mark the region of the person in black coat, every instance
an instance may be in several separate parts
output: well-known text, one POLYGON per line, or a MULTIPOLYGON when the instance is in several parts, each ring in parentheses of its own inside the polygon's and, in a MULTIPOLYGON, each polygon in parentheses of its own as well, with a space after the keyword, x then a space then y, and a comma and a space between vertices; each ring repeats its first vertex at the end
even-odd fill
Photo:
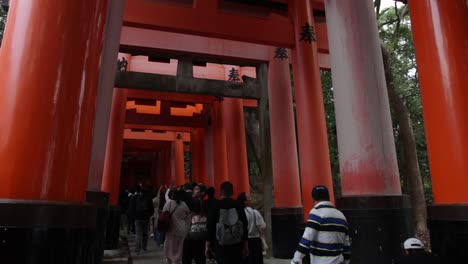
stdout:
POLYGON ((135 193, 132 198, 129 207, 129 214, 132 215, 135 222, 136 236, 136 247, 135 252, 139 253, 142 248, 145 253, 147 249, 148 234, 150 218, 154 214, 154 209, 152 201, 152 196, 150 192, 144 187, 143 190, 135 193))

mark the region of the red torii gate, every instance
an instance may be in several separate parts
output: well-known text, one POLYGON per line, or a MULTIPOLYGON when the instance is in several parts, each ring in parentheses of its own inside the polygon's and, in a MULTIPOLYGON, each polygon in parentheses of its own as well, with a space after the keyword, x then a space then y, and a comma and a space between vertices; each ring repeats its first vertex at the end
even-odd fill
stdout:
MULTIPOLYGON (((101 190, 107 188, 114 195, 116 179, 102 178, 106 145, 107 129, 111 107, 110 97, 122 22, 126 26, 247 42, 292 49, 297 114, 298 146, 291 144, 284 150, 284 142, 295 142, 291 98, 278 96, 290 87, 287 62, 275 58, 268 49, 268 76, 265 65, 258 66, 258 83, 268 83, 270 102, 285 107, 282 113, 271 111, 273 169, 274 186, 282 186, 290 197, 275 189, 275 204, 272 227, 280 231, 282 226, 297 226, 302 220, 302 205, 309 209, 311 205, 309 191, 314 184, 325 184, 332 188, 319 73, 319 54, 322 41, 320 33, 325 23, 313 19, 314 9, 325 10, 335 96, 343 197, 337 203, 347 214, 357 233, 390 230, 392 238, 384 241, 379 235, 367 239, 368 248, 354 247, 354 256, 360 256, 362 261, 371 261, 366 252, 377 245, 383 245, 384 255, 394 256, 401 234, 405 234, 407 202, 400 189, 380 52, 371 0, 345 1, 339 3, 335 0, 315 1, 268 1, 285 5, 289 10, 234 4, 230 1, 178 1, 193 4, 192 8, 169 4, 165 1, 128 0, 124 10, 123 1, 90 0, 81 2, 70 1, 38 2, 12 1, 0 58, 0 64, 9 66, 2 70, 0 81, 0 165, 0 197, 10 199, 0 203, 5 212, 13 212, 0 221, 18 241, 27 241, 20 234, 36 233, 39 224, 44 237, 20 247, 31 253, 26 256, 47 261, 57 251, 52 249, 53 241, 48 239, 48 228, 57 227, 62 231, 59 241, 73 241, 62 257, 64 263, 75 261, 71 256, 84 259, 90 254, 89 245, 95 243, 91 234, 96 232, 96 209, 85 202, 85 189, 93 190, 86 200, 97 202, 97 208, 106 208, 101 190), (315 41, 302 35, 300 28, 316 29, 315 41), (380 224, 366 225, 359 221, 363 212, 380 224), (274 156, 282 151, 291 155, 283 164, 274 156), (275 133, 279 127, 288 127, 287 136, 280 138, 275 133), (300 162, 300 186, 295 154, 300 162), (25 211, 33 217, 18 219, 25 211), (74 240, 69 236, 79 234, 81 239, 74 240), (44 216, 59 215, 54 221, 44 216), (36 140, 31 142, 32 129, 36 140)), ((436 251, 445 246, 437 243, 445 238, 455 238, 458 231, 449 229, 453 223, 467 225, 463 214, 468 197, 464 189, 468 182, 464 159, 467 146, 463 131, 467 130, 464 105, 467 64, 467 2, 463 0, 445 1, 422 0, 409 2, 421 83, 435 202, 436 206, 429 213, 436 224, 433 231, 436 251)), ((219 145, 218 151, 226 151, 224 125, 214 126, 213 145, 219 145)), ((229 52, 225 58, 220 51, 210 53, 207 57, 233 63, 239 51, 229 52)), ((212 113, 222 125, 223 103, 212 102, 212 113)), ((276 242, 274 250, 277 256, 287 256, 291 249, 276 242)), ((213 182, 225 179, 227 164, 212 169, 218 175, 213 182)), ((9 253, 20 259, 18 244, 8 239, 9 253)), ((297 243, 289 231, 282 240, 289 245, 297 243)), ((148 53, 167 52, 167 47, 149 47, 148 53)), ((243 109, 238 98, 230 110, 243 109)), ((266 107, 264 92, 258 108, 266 107)), ((467 245, 466 239, 458 238, 457 245, 467 245)), ((203 55, 200 49, 191 52, 203 55)))

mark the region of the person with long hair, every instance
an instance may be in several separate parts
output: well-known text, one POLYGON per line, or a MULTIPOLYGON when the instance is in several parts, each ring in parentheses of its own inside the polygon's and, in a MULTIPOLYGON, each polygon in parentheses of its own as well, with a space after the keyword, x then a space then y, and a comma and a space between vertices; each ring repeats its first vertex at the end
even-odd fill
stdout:
POLYGON ((164 205, 163 212, 168 211, 171 215, 169 228, 166 234, 166 238, 164 246, 164 252, 168 262, 168 264, 179 264, 182 260, 182 254, 183 250, 184 240, 188 233, 191 219, 190 215, 190 211, 188 207, 184 201, 183 202, 185 191, 180 189, 173 191, 172 199, 166 201, 166 204, 164 205))

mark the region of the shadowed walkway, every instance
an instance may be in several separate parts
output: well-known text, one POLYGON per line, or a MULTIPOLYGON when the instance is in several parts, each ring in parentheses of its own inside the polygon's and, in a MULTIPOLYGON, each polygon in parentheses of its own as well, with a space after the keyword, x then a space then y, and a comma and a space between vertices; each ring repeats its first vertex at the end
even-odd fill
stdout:
MULTIPOLYGON (((131 234, 128 238, 130 248, 133 260, 133 264, 161 264, 166 263, 166 259, 165 259, 162 247, 157 247, 155 241, 151 238, 149 239, 148 244, 148 252, 136 255, 134 252, 135 248, 135 236, 131 234)), ((265 258, 264 264, 286 264, 290 263, 290 260, 275 259, 271 259, 265 258)))

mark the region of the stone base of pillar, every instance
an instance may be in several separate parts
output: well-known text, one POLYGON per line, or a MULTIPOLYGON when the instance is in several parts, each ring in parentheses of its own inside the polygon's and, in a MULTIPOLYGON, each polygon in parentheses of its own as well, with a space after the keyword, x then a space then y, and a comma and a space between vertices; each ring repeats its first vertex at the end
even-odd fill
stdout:
POLYGON ((121 213, 119 207, 114 207, 114 206, 109 208, 109 212, 107 220, 106 238, 105 245, 105 249, 109 250, 110 249, 117 249, 119 246, 120 229, 120 225, 121 213))
POLYGON ((297 247, 303 232, 304 227, 303 208, 302 207, 298 208, 271 208, 272 232, 272 247, 273 257, 277 258, 286 259, 291 259, 297 247))
POLYGON ((104 246, 106 230, 107 220, 109 212, 109 194, 104 192, 88 191, 86 193, 86 200, 87 202, 96 206, 96 240, 94 245, 95 257, 95 261, 94 263, 98 264, 102 263, 103 260, 104 246))
POLYGON ((409 197, 405 195, 399 195, 395 196, 345 196, 337 200, 337 206, 346 216, 350 226, 349 232, 352 242, 351 253, 351 263, 370 264, 391 264, 393 259, 403 253, 402 248, 402 243, 413 234, 412 229, 412 221, 410 203, 409 197))
POLYGON ((0 221, 0 258, 2 263, 22 263, 35 264, 48 263, 52 264, 75 263, 95 264, 93 247, 96 237, 96 206, 89 204, 70 203, 18 200, 0 199, 0 210, 1 214, 0 221))
POLYGON ((440 205, 430 206, 428 209, 429 227, 431 234, 432 251, 441 257, 443 263, 456 263, 463 259, 468 259, 468 204, 461 205, 440 205))

